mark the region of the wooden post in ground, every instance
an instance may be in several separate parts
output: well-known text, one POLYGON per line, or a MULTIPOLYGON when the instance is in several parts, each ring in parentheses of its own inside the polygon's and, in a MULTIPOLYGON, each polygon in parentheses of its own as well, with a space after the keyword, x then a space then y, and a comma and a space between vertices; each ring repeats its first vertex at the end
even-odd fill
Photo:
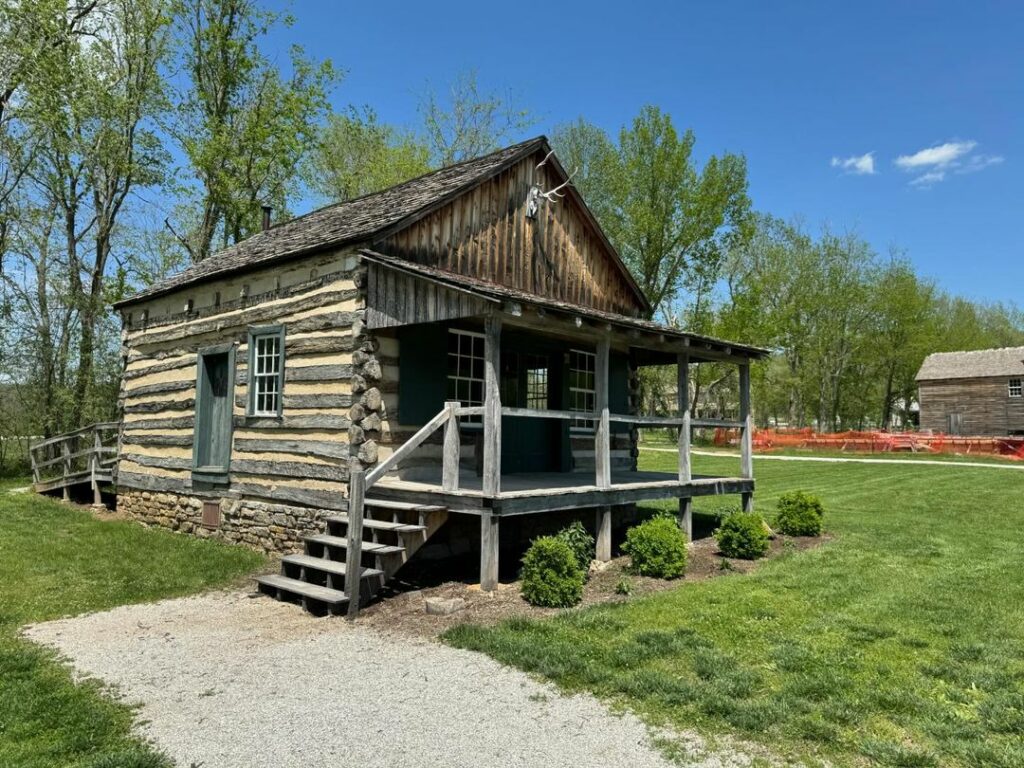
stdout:
POLYGON ((596 484, 597 488, 611 488, 609 393, 609 364, 610 340, 608 335, 604 333, 598 341, 595 360, 595 409, 598 415, 595 433, 595 452, 596 484))
POLYGON ((98 507, 102 506, 102 500, 99 483, 97 476, 99 469, 102 456, 102 443, 100 429, 96 428, 93 434, 93 451, 90 458, 91 483, 93 494, 93 506, 98 507))
POLYGON ((68 481, 68 477, 71 473, 71 467, 70 448, 68 442, 69 438, 64 438, 61 442, 61 449, 64 459, 62 465, 63 480, 62 497, 64 501, 69 501, 70 495, 68 481))
POLYGON ((597 531, 595 559, 601 562, 607 562, 611 560, 612 554, 612 507, 607 505, 597 507, 596 516, 596 527, 597 531))
POLYGON ((345 590, 348 596, 347 618, 352 621, 358 615, 362 592, 362 546, 365 487, 365 470, 359 469, 351 472, 349 480, 349 486, 345 585, 345 590))
MULTIPOLYGON (((691 454, 691 417, 689 399, 689 353, 680 353, 677 358, 677 400, 678 414, 682 421, 678 437, 678 478, 680 483, 690 483, 692 479, 691 454)), ((684 532, 688 541, 692 541, 692 497, 688 495, 679 499, 679 526, 684 532)))
POLYGON ((495 496, 500 493, 501 483, 501 426, 502 421, 500 391, 500 347, 501 319, 492 315, 485 319, 484 358, 484 379, 483 451, 482 485, 484 496, 495 496))
MULTIPOLYGON (((753 479, 753 453, 752 448, 753 424, 750 406, 750 363, 741 363, 739 367, 739 380, 740 410, 739 417, 742 424, 741 429, 741 476, 745 479, 753 479)), ((742 493, 742 511, 753 512, 753 493, 742 493)))
POLYGON ((497 587, 499 568, 499 533, 500 517, 486 510, 481 515, 481 561, 480 584, 483 591, 492 591, 497 587))
POLYGON ((459 465, 461 450, 459 417, 457 415, 457 409, 461 403, 457 401, 446 401, 446 408, 448 415, 448 419, 445 424, 444 433, 442 479, 442 486, 445 491, 454 491, 459 489, 459 465))
MULTIPOLYGON (((40 475, 38 466, 38 462, 36 458, 36 448, 31 446, 29 450, 30 457, 33 481, 34 484, 38 484, 40 480, 40 475)), ((45 453, 44 455, 44 461, 45 459, 45 453)))

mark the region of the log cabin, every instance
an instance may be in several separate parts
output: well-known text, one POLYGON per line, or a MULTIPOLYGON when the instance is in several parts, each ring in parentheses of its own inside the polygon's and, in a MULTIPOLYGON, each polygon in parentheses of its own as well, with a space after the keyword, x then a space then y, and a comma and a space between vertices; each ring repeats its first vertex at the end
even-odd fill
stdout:
POLYGON ((509 517, 592 509, 598 559, 610 559, 613 515, 648 499, 679 499, 680 524, 690 533, 693 497, 738 493, 746 509, 752 506, 750 365, 767 351, 650 322, 650 305, 542 136, 371 194, 276 224, 121 302, 124 366, 116 482, 119 509, 144 522, 284 553, 281 574, 258 578, 260 590, 317 611, 354 613, 452 517, 478 521, 481 588, 496 587, 501 523, 509 517), (741 397, 739 420, 694 420, 688 407, 690 366, 704 361, 737 365, 741 397), (689 444, 692 427, 739 428, 743 455, 734 477, 700 477, 691 472, 689 444), (638 414, 637 381, 641 366, 677 365, 679 415, 653 416, 638 414), (678 472, 662 473, 638 470, 637 430, 647 425, 679 429, 678 472))
POLYGON ((1024 435, 1024 347, 1003 348, 961 352, 933 353, 926 358, 916 377, 919 388, 920 428, 926 430, 953 435, 1001 437, 1011 435, 1024 435))

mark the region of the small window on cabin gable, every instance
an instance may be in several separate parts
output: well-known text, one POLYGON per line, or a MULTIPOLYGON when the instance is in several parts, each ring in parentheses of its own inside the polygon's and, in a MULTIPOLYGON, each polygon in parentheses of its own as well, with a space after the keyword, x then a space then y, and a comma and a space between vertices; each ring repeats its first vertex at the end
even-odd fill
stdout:
POLYGON ((1022 378, 1011 378, 1008 382, 1008 396, 1012 398, 1018 398, 1024 396, 1024 386, 1022 386, 1022 378))
POLYGON ((279 326, 253 329, 249 331, 249 415, 277 417, 282 414, 283 406, 284 362, 284 328, 279 326))
MULTIPOLYGON (((596 405, 595 385, 596 353, 571 348, 570 352, 569 381, 569 410, 582 412, 593 413, 596 405)), ((571 424, 571 430, 576 431, 593 431, 595 426, 593 419, 576 419, 571 424)))
MULTIPOLYGON (((459 401, 461 405, 468 407, 482 406, 484 399, 484 334, 453 329, 449 329, 447 358, 448 364, 447 399, 459 401)), ((482 423, 482 418, 477 416, 462 417, 463 423, 482 423)))

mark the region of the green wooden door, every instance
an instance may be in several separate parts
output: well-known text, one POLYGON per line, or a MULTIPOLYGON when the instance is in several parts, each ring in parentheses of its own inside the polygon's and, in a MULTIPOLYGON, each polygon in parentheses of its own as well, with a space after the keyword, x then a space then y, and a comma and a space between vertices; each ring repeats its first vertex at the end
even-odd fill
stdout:
POLYGON ((235 357, 233 346, 228 348, 217 348, 201 351, 198 360, 194 438, 194 459, 193 479, 209 482, 226 482, 230 463, 232 427, 234 364, 235 357))

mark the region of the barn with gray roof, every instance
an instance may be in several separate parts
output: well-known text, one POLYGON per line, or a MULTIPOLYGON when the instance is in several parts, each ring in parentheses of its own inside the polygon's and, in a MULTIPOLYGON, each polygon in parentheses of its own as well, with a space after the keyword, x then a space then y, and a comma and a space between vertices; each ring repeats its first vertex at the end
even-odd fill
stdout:
POLYGON ((1007 347, 987 350, 935 353, 926 358, 916 377, 919 386, 920 424, 923 430, 959 435, 982 436, 1024 435, 1024 347, 1007 347))

